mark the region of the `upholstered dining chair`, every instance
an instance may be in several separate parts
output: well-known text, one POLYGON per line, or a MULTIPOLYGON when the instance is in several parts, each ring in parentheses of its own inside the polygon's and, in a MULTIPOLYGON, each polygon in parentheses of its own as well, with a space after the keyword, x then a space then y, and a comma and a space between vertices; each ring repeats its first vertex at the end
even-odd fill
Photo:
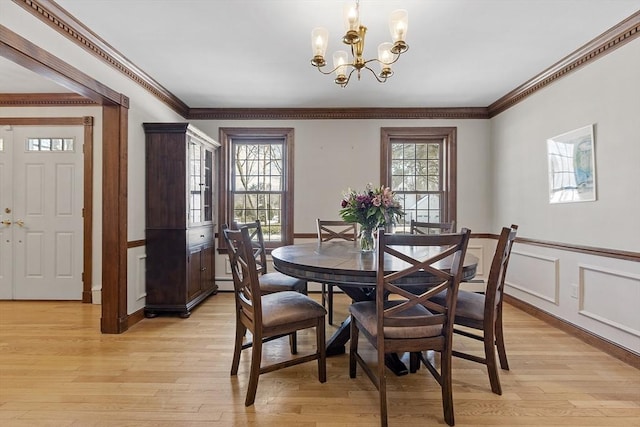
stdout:
POLYGON ((424 222, 416 221, 413 219, 411 219, 410 224, 410 234, 430 234, 451 233, 455 232, 455 221, 439 223, 424 222))
MULTIPOLYGON (((496 349, 502 370, 509 370, 504 340, 504 334, 502 318, 502 312, 504 284, 513 243, 516 237, 518 226, 511 224, 511 228, 503 227, 498 241, 488 277, 484 294, 462 290, 458 291, 458 301, 455 316, 454 324, 468 328, 464 330, 454 326, 454 333, 458 335, 484 342, 484 358, 456 350, 452 351, 452 355, 486 365, 492 391, 500 396, 502 392, 496 360, 496 349)), ((446 299, 446 293, 433 296, 431 300, 440 304, 446 299)))
POLYGON ((292 290, 306 295, 308 292, 307 281, 280 273, 276 271, 272 272, 268 271, 267 253, 266 252, 262 227, 260 220, 247 223, 234 223, 232 228, 237 229, 246 226, 250 234, 255 261, 259 272, 259 277, 262 293, 264 294, 286 290, 292 290))
POLYGON ((350 306, 351 319, 350 356, 349 372, 351 379, 355 377, 358 364, 378 389, 381 421, 382 426, 388 425, 387 407, 385 353, 412 352, 418 354, 419 359, 440 385, 442 394, 444 418, 448 425, 454 425, 454 415, 452 391, 451 362, 453 323, 456 307, 456 297, 463 270, 463 262, 470 235, 469 229, 463 229, 461 233, 428 235, 394 234, 385 234, 381 229, 378 233, 376 297, 375 301, 356 302, 350 306), (377 369, 372 369, 360 354, 358 342, 360 331, 377 351, 377 369), (433 276, 431 288, 418 295, 407 291, 406 280, 419 281, 420 271, 433 276), (440 353, 440 370, 430 363, 421 352, 431 349, 440 353), (416 259, 417 247, 433 247, 433 254, 425 255, 427 259, 416 259), (429 299, 438 293, 447 291, 447 298, 440 303, 435 303, 429 299), (445 258, 452 261, 449 269, 439 268, 445 258), (389 268, 395 258, 403 268, 389 268), (402 251, 402 247, 406 247, 411 250, 402 251))
MULTIPOLYGON (((357 238, 357 223, 353 223, 341 220, 323 220, 316 218, 318 244, 322 244, 334 240, 352 241, 356 246, 357 238)), ((321 290, 322 305, 326 307, 328 311, 328 323, 333 326, 333 285, 324 283, 323 282, 321 290)))
MULTIPOLYGON (((283 274, 276 271, 270 272, 268 269, 264 239, 260 220, 255 220, 257 221, 241 224, 233 222, 233 229, 240 229, 242 226, 247 227, 250 236, 255 263, 257 269, 261 292, 263 295, 283 291, 294 291, 306 295, 308 294, 307 281, 283 274)), ((296 354, 297 350, 297 335, 294 331, 290 337, 291 354, 296 354)), ((226 223, 222 225, 223 230, 227 228, 226 223)))
POLYGON ((240 230, 222 229, 227 244, 234 285, 236 313, 236 324, 235 343, 231 371, 231 375, 237 375, 242 350, 248 347, 243 344, 247 329, 252 334, 250 375, 245 402, 245 407, 254 404, 259 375, 317 359, 319 381, 323 384, 326 380, 325 324, 326 309, 306 295, 293 291, 283 291, 263 294, 259 281, 253 250, 253 244, 247 227, 241 227, 240 230), (264 344, 273 339, 293 334, 300 329, 316 328, 316 352, 262 365, 262 349, 264 344))

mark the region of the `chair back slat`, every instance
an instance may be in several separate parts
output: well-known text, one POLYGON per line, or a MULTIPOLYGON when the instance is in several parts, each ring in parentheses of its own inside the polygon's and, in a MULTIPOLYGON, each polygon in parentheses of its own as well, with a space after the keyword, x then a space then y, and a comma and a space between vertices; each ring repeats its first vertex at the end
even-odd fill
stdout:
POLYGON ((316 221, 317 227, 318 244, 336 239, 339 240, 351 241, 356 242, 358 232, 357 227, 357 223, 353 223, 340 220, 322 220, 318 218, 316 221))
POLYGON ((501 303, 503 296, 503 292, 507 269, 513 244, 516 237, 518 226, 512 224, 510 228, 506 227, 502 228, 489 274, 485 294, 485 310, 491 309, 493 312, 493 307, 489 307, 492 303, 495 308, 501 303))
POLYGON ((261 293, 256 263, 254 255, 253 246, 248 227, 244 226, 237 230, 232 230, 225 224, 222 229, 227 245, 234 287, 236 306, 240 316, 245 316, 255 322, 261 322, 261 293))
POLYGON ((267 260, 262 226, 260 220, 247 223, 241 223, 233 222, 233 229, 239 230, 243 227, 247 228, 251 243, 251 246, 258 274, 268 274, 267 260))
POLYGON ((462 266, 468 243, 470 232, 467 228, 460 233, 435 235, 413 234, 385 234, 381 228, 378 233, 377 285, 376 292, 377 310, 384 313, 378 317, 379 328, 394 326, 427 326, 439 324, 452 329, 455 306, 455 298, 448 298, 444 306, 428 300, 434 295, 446 290, 450 296, 456 296, 462 275, 462 266), (425 292, 418 294, 411 293, 410 285, 404 283, 403 279, 420 272, 427 272, 437 280, 425 292), (392 272, 384 272, 385 257, 397 258, 408 264, 406 268, 392 272), (427 246, 437 249, 426 259, 413 258, 411 248, 427 246), (451 258, 450 268, 446 270, 437 267, 444 258, 451 258), (421 316, 414 308, 420 305, 429 312, 421 316), (394 304, 385 306, 386 300, 392 300, 394 304))
POLYGON ((424 222, 418 221, 411 219, 410 226, 410 234, 431 234, 454 233, 455 231, 455 221, 439 223, 424 222))

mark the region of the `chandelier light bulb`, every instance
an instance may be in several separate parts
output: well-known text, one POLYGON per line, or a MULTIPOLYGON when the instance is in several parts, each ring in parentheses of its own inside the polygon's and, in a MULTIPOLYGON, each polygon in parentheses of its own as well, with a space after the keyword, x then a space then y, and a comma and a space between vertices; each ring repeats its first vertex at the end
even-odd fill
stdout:
POLYGON ((346 31, 357 31, 360 23, 359 16, 359 7, 358 3, 350 2, 346 2, 344 6, 345 28, 346 31))
POLYGON ((402 8, 391 13, 390 20, 390 30, 392 38, 394 42, 405 41, 408 28, 408 12, 402 8))
POLYGON ((312 48, 315 56, 320 56, 325 57, 328 41, 328 30, 322 27, 318 27, 313 29, 312 34, 312 48))

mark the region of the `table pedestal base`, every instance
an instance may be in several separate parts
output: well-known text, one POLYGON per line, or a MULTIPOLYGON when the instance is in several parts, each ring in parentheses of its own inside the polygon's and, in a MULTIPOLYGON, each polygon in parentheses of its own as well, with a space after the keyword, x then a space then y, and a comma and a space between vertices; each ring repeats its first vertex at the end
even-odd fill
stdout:
MULTIPOLYGON (((346 354, 346 349, 345 344, 350 338, 350 331, 351 317, 348 317, 340 326, 334 334, 330 338, 327 343, 326 352, 326 357, 337 355, 346 354)), ((409 372, 406 366, 400 359, 396 353, 385 354, 385 364, 395 375, 400 376, 405 375, 409 372)))

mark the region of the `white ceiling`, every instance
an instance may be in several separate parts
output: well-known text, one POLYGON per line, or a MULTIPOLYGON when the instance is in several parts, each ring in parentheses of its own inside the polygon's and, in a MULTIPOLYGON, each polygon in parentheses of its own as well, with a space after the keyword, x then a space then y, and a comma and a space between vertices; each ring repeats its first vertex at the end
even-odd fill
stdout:
MULTIPOLYGON (((640 9, 640 0, 360 0, 361 20, 368 28, 365 50, 366 59, 375 56, 377 44, 390 40, 387 19, 394 9, 403 8, 409 11, 408 51, 394 66, 395 75, 385 84, 378 83, 368 73, 342 89, 333 82, 333 77, 322 75, 310 65, 311 53, 310 32, 316 26, 328 27, 330 39, 327 55, 329 63, 333 51, 341 48, 343 1, 331 0, 56 0, 59 4, 190 107, 232 108, 359 107, 485 107, 571 53, 640 9)), ((0 83, 0 92, 60 92, 65 91, 1 58, 0 70, 12 77, 10 85, 5 78, 0 83)))

